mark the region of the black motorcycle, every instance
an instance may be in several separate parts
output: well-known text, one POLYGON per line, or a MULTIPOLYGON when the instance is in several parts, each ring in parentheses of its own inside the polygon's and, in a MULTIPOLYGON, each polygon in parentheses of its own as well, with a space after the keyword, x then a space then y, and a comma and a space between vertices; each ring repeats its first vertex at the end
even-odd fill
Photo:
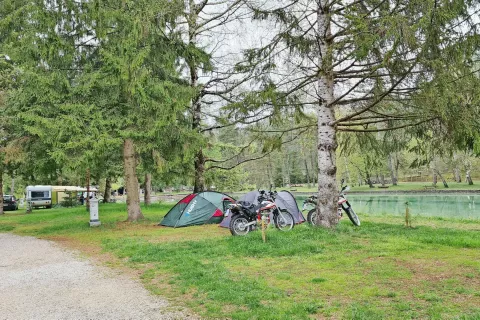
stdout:
POLYGON ((282 231, 288 231, 294 228, 294 219, 291 213, 284 209, 280 209, 275 203, 276 192, 267 192, 262 189, 257 199, 258 201, 258 205, 244 201, 239 201, 233 204, 230 204, 225 215, 232 215, 229 227, 231 233, 235 236, 239 235, 242 236, 247 235, 250 231, 255 230, 262 222, 267 226, 270 222, 270 216, 272 216, 276 228, 282 231))

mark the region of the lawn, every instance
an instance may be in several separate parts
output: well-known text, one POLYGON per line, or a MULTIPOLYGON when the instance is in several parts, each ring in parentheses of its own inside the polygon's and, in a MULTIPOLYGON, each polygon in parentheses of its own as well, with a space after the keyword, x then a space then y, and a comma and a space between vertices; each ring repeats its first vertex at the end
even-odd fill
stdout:
POLYGON ((159 204, 143 209, 147 220, 135 224, 124 223, 126 216, 124 204, 108 204, 100 206, 101 227, 92 229, 88 225, 88 215, 83 208, 67 209, 37 210, 28 215, 21 212, 9 213, 0 217, 0 232, 9 232, 54 240, 66 246, 74 248, 114 268, 120 268, 137 276, 151 292, 167 297, 177 306, 190 308, 205 318, 260 319, 386 319, 480 319, 480 221, 415 218, 415 228, 404 228, 400 217, 384 217, 362 216, 362 227, 355 228, 345 218, 336 230, 325 230, 302 225, 285 234, 273 229, 267 231, 267 243, 262 243, 260 232, 255 232, 246 237, 232 237, 228 230, 212 225, 175 229, 156 226, 171 205, 159 204))

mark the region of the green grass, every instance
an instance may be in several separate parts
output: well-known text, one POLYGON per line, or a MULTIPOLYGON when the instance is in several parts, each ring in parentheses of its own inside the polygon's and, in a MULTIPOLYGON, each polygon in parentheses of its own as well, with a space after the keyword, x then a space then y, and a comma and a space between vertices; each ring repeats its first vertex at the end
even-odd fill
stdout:
POLYGON ((401 217, 362 217, 362 227, 356 229, 344 218, 336 230, 327 230, 301 225, 286 234, 270 228, 267 232, 267 243, 262 243, 260 232, 254 232, 246 237, 232 237, 228 230, 212 225, 176 229, 155 226, 171 205, 156 205, 144 210, 146 220, 139 223, 122 223, 126 219, 125 204, 100 205, 101 228, 88 227, 88 215, 83 208, 43 210, 36 210, 32 214, 8 213, 0 219, 0 232, 11 232, 56 240, 91 254, 98 254, 99 247, 107 255, 102 260, 113 266, 125 266, 136 270, 145 286, 154 293, 169 297, 174 305, 187 306, 205 318, 260 319, 308 319, 312 318, 359 319, 480 319, 480 221, 462 221, 442 218, 416 219, 414 228, 403 228, 401 217))

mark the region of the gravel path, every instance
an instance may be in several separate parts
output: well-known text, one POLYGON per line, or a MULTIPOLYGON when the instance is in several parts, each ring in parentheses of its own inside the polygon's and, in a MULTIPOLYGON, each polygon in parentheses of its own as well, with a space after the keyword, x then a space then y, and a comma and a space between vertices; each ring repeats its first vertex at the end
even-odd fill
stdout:
POLYGON ((79 257, 77 253, 60 248, 52 242, 31 237, 22 237, 10 234, 0 234, 0 319, 137 319, 193 319, 194 317, 182 311, 177 311, 164 299, 150 295, 139 283, 123 275, 118 274, 107 268, 95 265, 88 261, 79 257))

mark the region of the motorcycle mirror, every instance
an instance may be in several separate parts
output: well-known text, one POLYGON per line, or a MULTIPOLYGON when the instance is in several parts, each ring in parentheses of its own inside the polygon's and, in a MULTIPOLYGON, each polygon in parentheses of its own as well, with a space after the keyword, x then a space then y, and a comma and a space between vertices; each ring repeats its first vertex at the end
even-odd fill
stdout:
POLYGON ((341 185, 343 185, 345 180, 342 178, 341 181, 341 185))

